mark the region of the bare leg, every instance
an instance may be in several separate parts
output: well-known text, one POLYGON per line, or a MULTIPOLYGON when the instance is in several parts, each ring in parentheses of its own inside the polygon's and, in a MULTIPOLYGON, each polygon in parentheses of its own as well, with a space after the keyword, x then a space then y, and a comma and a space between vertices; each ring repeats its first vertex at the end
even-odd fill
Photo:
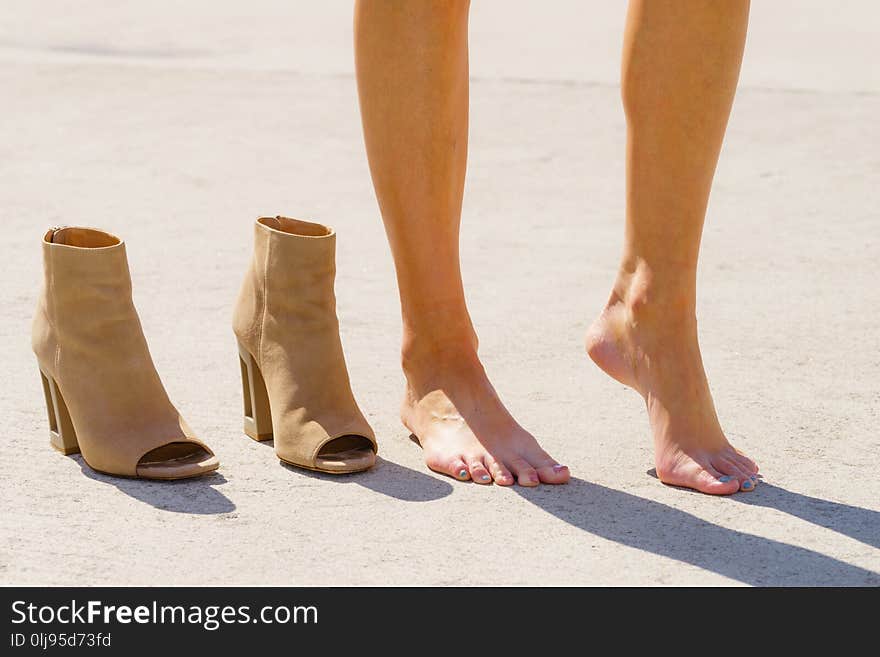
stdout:
POLYGON ((468 97, 467 2, 358 0, 355 11, 355 44, 357 77, 365 139, 373 181, 396 266, 403 318, 403 366, 407 382, 401 417, 407 428, 420 439, 429 468, 455 477, 485 483, 532 485, 567 482, 570 473, 541 449, 533 437, 517 423, 503 405, 487 377, 477 355, 477 338, 466 307, 459 261, 459 228, 467 155, 468 97))
POLYGON ((702 363, 698 342, 695 309, 697 260, 710 189, 738 79, 748 20, 749 0, 694 0, 687 2, 663 0, 631 0, 625 35, 621 89, 628 123, 626 236, 622 263, 607 306, 587 335, 587 350, 595 362, 611 376, 639 391, 645 399, 654 440, 657 472, 663 482, 721 495, 755 488, 757 466, 730 445, 720 427, 702 363))

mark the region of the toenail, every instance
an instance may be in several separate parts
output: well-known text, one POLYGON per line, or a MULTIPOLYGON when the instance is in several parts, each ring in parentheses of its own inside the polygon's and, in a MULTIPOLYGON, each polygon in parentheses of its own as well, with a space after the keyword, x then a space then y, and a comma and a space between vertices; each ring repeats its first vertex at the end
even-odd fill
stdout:
POLYGON ((717 480, 721 482, 725 483, 731 480, 733 477, 729 475, 724 475, 717 480))
POLYGON ((480 477, 482 479, 480 480, 486 481, 490 479, 490 476, 487 474, 485 474, 480 477))
POLYGON ((459 471, 459 477, 464 478, 467 476, 467 470, 463 469, 459 471))
POLYGON ((559 464, 555 464, 552 468, 554 472, 560 472, 567 469, 567 466, 559 464))
POLYGON ((751 480, 745 480, 747 481, 743 482, 742 487, 743 489, 747 490, 751 489, 754 485, 751 480))

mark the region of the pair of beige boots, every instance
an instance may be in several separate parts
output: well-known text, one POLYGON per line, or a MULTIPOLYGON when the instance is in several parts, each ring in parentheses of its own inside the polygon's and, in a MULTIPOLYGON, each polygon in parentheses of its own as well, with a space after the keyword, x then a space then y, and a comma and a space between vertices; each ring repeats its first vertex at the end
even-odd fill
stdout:
MULTIPOLYGON (((45 281, 34 320, 32 342, 38 360, 49 417, 51 444, 65 455, 80 452, 91 469, 111 475, 168 480, 199 476, 218 469, 220 463, 209 447, 196 437, 169 399, 153 364, 133 301, 125 245, 117 236, 92 228, 66 227, 49 229, 43 239, 45 281)), ((244 399, 245 433, 256 440, 273 439, 278 458, 292 465, 330 473, 360 472, 374 465, 377 446, 374 434, 353 397, 338 331, 334 292, 336 235, 327 226, 281 217, 263 217, 256 221, 254 255, 235 308, 233 329, 238 341, 244 399)))

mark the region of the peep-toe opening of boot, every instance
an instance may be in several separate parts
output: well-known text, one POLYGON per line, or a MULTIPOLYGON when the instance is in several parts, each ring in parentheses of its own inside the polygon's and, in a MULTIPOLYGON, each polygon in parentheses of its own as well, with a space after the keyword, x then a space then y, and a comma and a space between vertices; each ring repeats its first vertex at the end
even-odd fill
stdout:
POLYGON ((200 476, 216 470, 219 465, 217 457, 200 445, 190 442, 173 442, 147 452, 138 462, 137 469, 138 477, 150 479, 180 479, 200 476))
POLYGON ((322 224, 291 218, 280 216, 273 217, 262 217, 258 219, 258 223, 268 228, 300 237, 324 238, 333 235, 333 229, 322 224))
POLYGON ((319 451, 315 460, 317 468, 331 472, 343 473, 358 472, 368 469, 374 465, 376 457, 373 444, 368 438, 358 435, 345 435, 327 442, 319 451))

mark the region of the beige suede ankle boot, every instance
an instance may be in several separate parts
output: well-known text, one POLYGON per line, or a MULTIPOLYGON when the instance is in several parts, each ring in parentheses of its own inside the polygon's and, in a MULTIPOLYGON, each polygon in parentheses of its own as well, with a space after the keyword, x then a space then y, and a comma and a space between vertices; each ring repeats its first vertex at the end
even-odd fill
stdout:
POLYGON ((331 473, 347 473, 365 470, 374 464, 377 447, 373 432, 353 397, 339 334, 334 291, 336 235, 333 230, 323 225, 282 217, 263 217, 256 221, 254 254, 235 309, 233 327, 238 340, 244 399, 244 432, 256 441, 274 439, 275 454, 284 462, 308 469, 331 473))
POLYGON ((124 242, 115 236, 93 228, 66 227, 50 229, 43 238, 44 284, 33 323, 32 344, 38 360, 48 410, 51 445, 66 455, 79 452, 93 470, 112 475, 156 479, 179 479, 202 475, 217 469, 220 464, 209 448, 196 438, 169 399, 154 367, 131 296, 131 284, 124 242))

